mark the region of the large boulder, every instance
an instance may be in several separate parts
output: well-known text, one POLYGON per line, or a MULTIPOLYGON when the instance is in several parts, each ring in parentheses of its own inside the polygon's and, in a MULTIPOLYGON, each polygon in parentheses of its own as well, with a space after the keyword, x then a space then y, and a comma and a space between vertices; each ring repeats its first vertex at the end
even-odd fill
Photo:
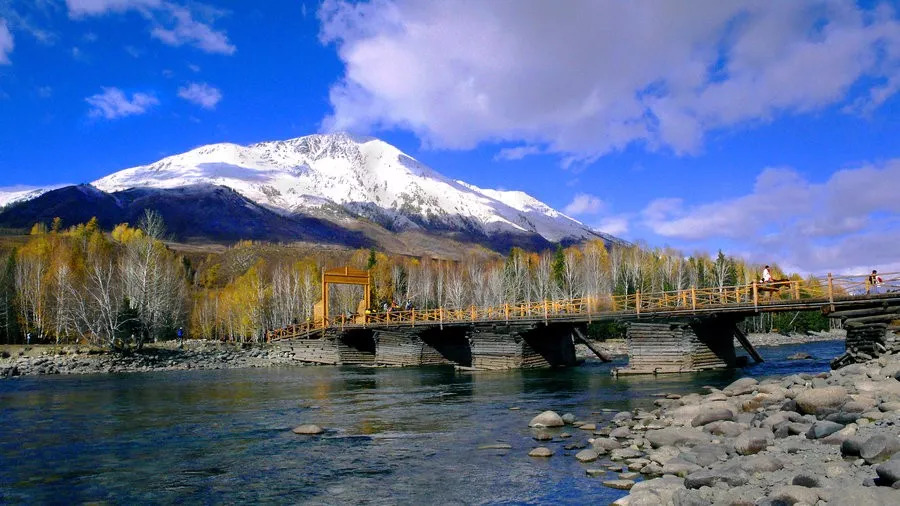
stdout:
POLYGON ((541 413, 533 418, 529 423, 529 427, 560 427, 565 425, 565 423, 560 415, 553 411, 548 410, 541 413))
POLYGON ((663 446, 648 453, 647 458, 656 463, 663 465, 677 456, 681 453, 679 449, 671 446, 663 446))
POLYGON ((806 433, 806 437, 809 439, 820 439, 830 435, 844 428, 842 424, 826 420, 821 420, 816 422, 810 427, 806 433))
POLYGON ((698 429, 685 427, 670 427, 662 429, 646 431, 645 437, 655 449, 664 446, 676 446, 680 445, 691 446, 708 442, 712 439, 710 435, 698 429))
POLYGON ((858 457, 860 454, 862 446, 866 441, 865 437, 855 436, 851 436, 842 441, 840 450, 843 457, 858 457))
POLYGON ((748 377, 744 377, 733 382, 724 388, 722 391, 728 395, 739 395, 743 393, 749 393, 753 391, 758 383, 757 379, 748 377))
POLYGON ((590 449, 586 449, 578 452, 575 456, 576 459, 581 462, 591 462, 597 459, 600 454, 596 450, 590 449))
POLYGON ((728 437, 735 437, 749 429, 749 425, 726 420, 722 421, 718 421, 712 422, 703 426, 703 431, 716 435, 728 437))
POLYGON ((631 448, 621 448, 619 449, 615 449, 610 452, 609 458, 614 461, 621 460, 638 458, 643 456, 643 453, 641 451, 631 448))
POLYGON ((596 438, 591 442, 592 446, 595 450, 606 452, 616 449, 622 448, 622 444, 617 441, 613 439, 605 438, 596 438))
POLYGON ((672 498, 674 493, 679 490, 684 490, 684 479, 673 476, 662 476, 664 477, 639 482, 634 484, 630 491, 630 495, 626 496, 622 501, 617 501, 612 504, 626 504, 629 506, 655 506, 672 503, 672 498))
POLYGON ((868 438, 860 447, 859 456, 870 464, 880 462, 886 460, 899 451, 900 451, 900 440, 896 436, 880 434, 868 438))
POLYGON ((709 470, 700 470, 692 473, 685 478, 685 487, 691 489, 695 489, 707 486, 712 487, 719 483, 724 483, 731 487, 735 487, 747 484, 749 481, 749 476, 739 466, 727 466, 722 468, 709 470))
POLYGON ((734 447, 736 452, 742 455, 750 455, 758 453, 766 448, 775 441, 773 433, 765 429, 752 429, 737 437, 734 442, 734 447))
POLYGON ((696 427, 705 425, 712 422, 721 421, 733 421, 734 417, 734 412, 727 408, 714 408, 703 410, 691 420, 691 426, 696 427))
POLYGON ((702 467, 707 467, 725 459, 727 455, 727 451, 725 446, 720 444, 702 444, 694 447, 689 451, 682 453, 680 458, 686 461, 702 467))
POLYGON ((668 474, 685 477, 692 473, 701 469, 701 467, 695 463, 689 462, 681 458, 676 457, 667 461, 666 463, 662 465, 662 474, 668 474))
POLYGON ((900 482, 900 453, 895 453, 888 461, 876 467, 876 473, 883 482, 889 485, 893 485, 895 483, 900 482))
POLYGON ((741 469, 750 474, 776 471, 784 468, 784 463, 775 456, 765 455, 755 455, 747 457, 742 457, 739 463, 741 469))
POLYGON ((830 387, 808 389, 801 392, 794 399, 802 413, 807 414, 817 414, 821 412, 838 408, 849 400, 849 396, 845 388, 837 386, 828 386, 830 387))
POLYGON ((532 457, 547 458, 553 456, 554 452, 550 449, 546 447, 538 447, 531 450, 528 455, 532 457))

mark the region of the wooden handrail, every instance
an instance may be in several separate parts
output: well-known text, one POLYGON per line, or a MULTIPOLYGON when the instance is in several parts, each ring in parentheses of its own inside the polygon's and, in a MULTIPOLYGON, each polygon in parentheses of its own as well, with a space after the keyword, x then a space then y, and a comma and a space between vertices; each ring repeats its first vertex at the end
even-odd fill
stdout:
MULTIPOLYGON (((754 281, 748 284, 724 287, 696 288, 665 291, 603 296, 603 303, 593 297, 554 300, 546 299, 539 301, 483 307, 472 305, 466 308, 445 308, 367 313, 359 320, 343 315, 333 318, 322 318, 267 331, 264 339, 271 341, 312 335, 319 330, 338 325, 342 328, 383 324, 394 326, 422 324, 428 322, 441 324, 457 322, 528 320, 572 319, 585 318, 589 323, 598 315, 594 306, 602 313, 640 315, 645 313, 691 311, 746 307, 757 312, 762 308, 792 300, 820 300, 834 307, 835 300, 869 296, 873 287, 867 275, 849 276, 835 276, 830 273, 823 277, 804 280, 787 280, 764 283, 754 281), (766 298, 760 298, 760 292, 767 294, 766 298), (779 292, 783 288, 787 288, 786 292, 779 292)), ((900 291, 900 273, 884 273, 879 275, 882 281, 878 286, 884 290, 900 291)))

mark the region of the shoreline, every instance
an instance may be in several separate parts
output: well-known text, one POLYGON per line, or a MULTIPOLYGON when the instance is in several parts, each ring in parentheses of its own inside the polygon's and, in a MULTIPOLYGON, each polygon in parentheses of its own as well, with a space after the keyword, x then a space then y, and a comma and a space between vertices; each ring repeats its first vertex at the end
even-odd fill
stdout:
POLYGON ((0 345, 0 378, 27 376, 84 374, 105 374, 181 370, 254 368, 309 365, 295 360, 273 347, 265 345, 245 345, 207 340, 185 340, 183 348, 179 348, 176 342, 172 341, 145 344, 143 350, 132 350, 122 353, 113 352, 87 346, 73 345, 0 345))

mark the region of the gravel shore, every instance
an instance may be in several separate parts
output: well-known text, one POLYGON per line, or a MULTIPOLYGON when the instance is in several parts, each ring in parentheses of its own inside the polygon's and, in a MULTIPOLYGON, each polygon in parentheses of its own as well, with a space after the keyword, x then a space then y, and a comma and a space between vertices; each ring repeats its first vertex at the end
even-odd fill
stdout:
POLYGON ((569 452, 566 457, 581 461, 587 475, 601 479, 606 486, 631 492, 613 503, 617 505, 778 505, 783 504, 900 505, 900 355, 886 355, 875 360, 816 375, 802 374, 766 379, 740 378, 721 390, 708 387, 706 394, 665 395, 654 401, 655 409, 616 413, 604 422, 576 421, 572 414, 541 413, 530 424, 541 446, 531 451, 533 458, 554 454, 554 442, 569 452), (568 426, 591 430, 592 437, 580 442, 566 437, 568 426))
POLYGON ((208 369, 263 367, 300 364, 288 355, 284 355, 267 346, 247 346, 203 340, 188 340, 182 349, 172 342, 146 344, 142 350, 134 350, 124 353, 114 353, 85 346, 0 346, 0 378, 19 376, 60 374, 83 374, 137 372, 164 370, 208 369))

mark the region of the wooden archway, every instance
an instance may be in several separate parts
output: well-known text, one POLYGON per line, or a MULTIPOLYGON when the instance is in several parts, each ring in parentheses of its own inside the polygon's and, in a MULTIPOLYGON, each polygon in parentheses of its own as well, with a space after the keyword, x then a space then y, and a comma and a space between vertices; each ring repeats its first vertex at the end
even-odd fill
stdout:
POLYGON ((371 277, 369 272, 345 266, 344 267, 328 269, 323 271, 322 276, 322 307, 323 311, 322 316, 324 325, 327 327, 329 291, 330 284, 344 284, 355 285, 364 287, 364 296, 365 308, 368 309, 371 305, 371 277))

